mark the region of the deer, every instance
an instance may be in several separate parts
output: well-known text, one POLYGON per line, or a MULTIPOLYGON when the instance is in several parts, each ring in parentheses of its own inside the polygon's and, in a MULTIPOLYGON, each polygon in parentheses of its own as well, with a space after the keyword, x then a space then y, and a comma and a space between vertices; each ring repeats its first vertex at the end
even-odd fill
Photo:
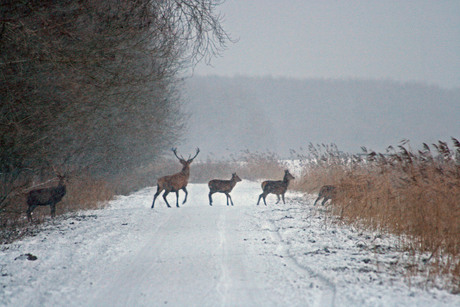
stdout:
POLYGON ((158 195, 164 190, 163 199, 165 200, 167 207, 171 208, 167 200, 166 196, 171 192, 176 192, 176 207, 179 208, 179 190, 183 190, 185 193, 185 197, 182 204, 186 204, 188 193, 186 187, 188 183, 190 172, 190 165, 199 153, 200 151, 198 147, 196 150, 196 154, 191 159, 190 155, 188 160, 186 160, 181 156, 180 158, 177 154, 177 148, 172 148, 173 153, 182 165, 183 167, 180 172, 175 174, 162 177, 157 180, 157 191, 154 196, 151 208, 154 208, 155 201, 158 195))
POLYGON ((289 170, 285 170, 285 174, 282 181, 264 181, 261 185, 263 192, 259 197, 257 204, 258 205, 259 205, 260 199, 263 198, 264 204, 267 205, 266 202, 266 196, 271 193, 276 194, 278 199, 276 203, 277 204, 279 203, 281 194, 284 205, 285 203, 285 198, 284 196, 287 190, 290 181, 295 179, 295 177, 290 174, 289 170))
POLYGON ((314 203, 314 206, 316 206, 316 204, 321 198, 325 198, 324 199, 322 202, 323 207, 324 205, 329 199, 333 199, 336 197, 337 191, 336 187, 331 185, 325 185, 321 187, 319 192, 318 197, 314 203))
POLYGON ((56 204, 59 203, 66 194, 66 187, 65 182, 67 177, 58 173, 56 175, 58 176, 59 182, 57 186, 48 188, 36 189, 29 192, 27 198, 28 209, 27 210, 27 217, 29 222, 32 222, 32 213, 37 206, 50 206, 50 214, 53 219, 55 215, 56 204))
POLYGON ((209 195, 209 203, 211 207, 212 205, 212 194, 219 192, 219 193, 223 193, 226 195, 227 201, 227 206, 229 206, 229 200, 230 198, 231 205, 234 206, 232 199, 229 193, 230 193, 235 186, 237 182, 238 182, 242 181, 240 177, 235 173, 233 173, 231 179, 229 180, 224 180, 214 179, 208 182, 208 186, 210 190, 209 195))

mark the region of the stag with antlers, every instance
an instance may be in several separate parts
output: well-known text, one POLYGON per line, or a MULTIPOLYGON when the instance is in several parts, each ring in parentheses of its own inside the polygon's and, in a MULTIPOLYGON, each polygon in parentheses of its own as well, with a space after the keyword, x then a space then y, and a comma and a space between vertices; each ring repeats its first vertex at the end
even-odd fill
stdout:
POLYGON ((164 190, 163 198, 165 201, 167 206, 171 207, 168 202, 166 196, 171 192, 176 192, 176 207, 180 207, 178 202, 179 198, 179 190, 183 190, 185 192, 185 196, 184 200, 182 204, 186 203, 188 193, 186 187, 188 183, 190 172, 190 165, 196 157, 200 151, 197 147, 195 156, 191 157, 186 161, 182 156, 180 158, 177 154, 177 149, 173 148, 172 150, 174 154, 179 160, 179 161, 183 166, 182 170, 178 173, 171 175, 162 177, 158 179, 157 184, 157 191, 154 196, 153 201, 151 208, 154 208, 155 201, 158 195, 164 190))
POLYGON ((54 218, 55 214, 56 204, 59 203, 66 194, 66 187, 65 183, 66 179, 66 176, 59 173, 53 168, 59 180, 58 186, 49 188, 37 189, 33 190, 28 193, 27 202, 28 205, 27 216, 29 222, 32 222, 32 213, 37 206, 50 206, 51 213, 51 217, 54 218))

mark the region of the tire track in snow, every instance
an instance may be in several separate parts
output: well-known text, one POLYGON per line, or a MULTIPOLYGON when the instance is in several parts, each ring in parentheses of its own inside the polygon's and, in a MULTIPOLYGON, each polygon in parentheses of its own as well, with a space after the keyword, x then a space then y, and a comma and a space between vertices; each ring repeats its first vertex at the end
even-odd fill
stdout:
POLYGON ((227 300, 229 289, 231 285, 231 280, 229 272, 227 265, 228 261, 228 252, 226 238, 226 226, 225 228, 226 220, 226 213, 225 215, 222 210, 217 224, 219 235, 219 239, 220 241, 219 248, 221 251, 220 267, 221 271, 221 276, 217 285, 216 288, 217 291, 222 298, 221 306, 227 306, 227 300))
MULTIPOLYGON (((139 281, 147 281, 152 273, 150 270, 138 265, 140 263, 147 263, 152 260, 148 257, 151 246, 147 241, 141 249, 136 253, 127 257, 129 260, 125 266, 114 276, 113 275, 109 276, 102 275, 102 280, 110 280, 110 283, 99 292, 96 292, 89 304, 89 305, 102 306, 110 302, 111 306, 131 306, 139 304, 139 295, 145 296, 145 292, 139 290, 139 281), (137 278, 125 278, 128 276, 134 276, 137 278)), ((149 234, 148 239, 157 238, 157 235, 162 228, 169 222, 173 214, 173 211, 164 211, 159 223, 149 230, 149 234)), ((159 239, 155 239, 155 244, 161 246, 166 238, 159 236, 159 239)), ((150 212, 153 214, 155 209, 150 212)), ((95 283, 102 283, 99 281, 95 283)))
POLYGON ((286 246, 285 241, 280 232, 280 228, 275 225, 275 220, 271 219, 268 219, 266 225, 261 225, 266 227, 269 232, 272 239, 279 242, 278 247, 278 252, 283 255, 286 260, 287 264, 292 268, 301 273, 305 272, 312 278, 319 282, 322 286, 322 291, 320 300, 315 306, 328 306, 332 307, 335 306, 336 288, 335 284, 330 280, 326 277, 318 272, 307 266, 300 264, 290 252, 289 248, 286 246))

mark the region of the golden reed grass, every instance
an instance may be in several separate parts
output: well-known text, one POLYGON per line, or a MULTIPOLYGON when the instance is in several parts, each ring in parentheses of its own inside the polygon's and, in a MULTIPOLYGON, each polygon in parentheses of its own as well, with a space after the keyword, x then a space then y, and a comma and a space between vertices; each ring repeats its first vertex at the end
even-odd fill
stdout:
MULTIPOLYGON (((114 195, 113 190, 106 181, 93 178, 88 175, 71 175, 66 183, 67 192, 62 201, 56 205, 56 215, 82 210, 95 209, 103 207, 114 195)), ((0 213, 0 221, 1 219, 0 229, 6 230, 27 225, 29 225, 25 217, 25 213, 27 209, 27 194, 30 189, 24 189, 16 193, 5 202, 0 213)), ((34 222, 39 224, 43 222, 46 218, 50 216, 50 206, 38 206, 33 213, 34 222)), ((39 188, 51 187, 56 185, 55 178, 51 177, 43 181, 48 183, 39 188)))
POLYGON ((460 273, 460 142, 453 138, 453 150, 443 141, 431 145, 423 144, 423 149, 413 152, 406 141, 395 149, 390 146, 385 154, 367 151, 364 147, 365 155, 359 156, 344 155, 335 150, 324 150, 320 152, 317 147, 311 147, 310 162, 305 165, 303 180, 297 184, 296 188, 310 193, 317 192, 322 185, 331 184, 337 187, 338 193, 331 206, 331 212, 347 222, 377 230, 388 232, 398 235, 404 247, 414 253, 419 252, 428 254, 426 261, 431 263, 430 273, 450 276, 454 292, 459 291, 460 273))

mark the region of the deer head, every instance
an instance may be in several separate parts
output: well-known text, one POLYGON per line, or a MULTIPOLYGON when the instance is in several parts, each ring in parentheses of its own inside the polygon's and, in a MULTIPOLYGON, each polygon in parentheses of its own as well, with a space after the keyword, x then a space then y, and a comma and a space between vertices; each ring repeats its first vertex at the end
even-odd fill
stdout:
POLYGON ((56 168, 55 166, 52 166, 52 168, 56 176, 59 180, 59 182, 58 186, 64 186, 64 185, 68 179, 68 176, 64 173, 56 168))
POLYGON ((200 150, 198 147, 196 150, 196 154, 192 157, 189 156, 189 157, 186 161, 182 156, 181 154, 180 158, 177 154, 177 148, 172 148, 172 150, 174 154, 178 159, 181 164, 183 165, 183 169, 188 168, 189 166, 193 161, 196 157, 200 151, 200 150))
POLYGON ((294 176, 290 174, 289 170, 285 170, 285 174, 283 179, 286 181, 294 180, 295 178, 294 176))
POLYGON ((243 180, 235 173, 232 174, 232 179, 230 179, 236 182, 239 182, 243 180))

